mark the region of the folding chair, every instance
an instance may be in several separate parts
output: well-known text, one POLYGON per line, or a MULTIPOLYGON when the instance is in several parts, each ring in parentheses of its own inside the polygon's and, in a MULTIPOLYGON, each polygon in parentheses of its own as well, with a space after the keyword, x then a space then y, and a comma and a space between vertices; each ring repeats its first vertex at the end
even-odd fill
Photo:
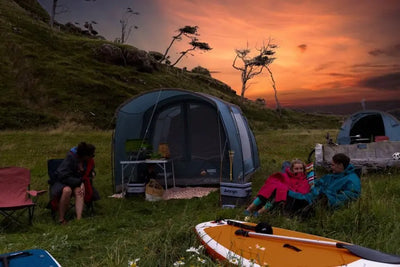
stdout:
POLYGON ((7 219, 17 224, 22 224, 20 220, 21 213, 28 210, 28 222, 31 226, 33 218, 36 198, 33 198, 47 191, 45 190, 37 191, 33 190, 29 190, 31 177, 28 169, 17 167, 0 168, 0 214, 4 216, 3 222, 7 219))
MULTIPOLYGON (((57 169, 63 161, 65 159, 49 159, 47 163, 48 169, 48 174, 49 178, 48 183, 50 187, 49 189, 50 193, 50 200, 48 206, 49 209, 51 209, 51 213, 54 220, 57 211, 58 209, 58 198, 54 199, 52 199, 51 192, 51 187, 57 180, 55 173, 57 169)), ((96 197, 94 197, 92 201, 85 201, 85 207, 91 216, 94 212, 94 208, 93 201, 98 200, 98 193, 96 189, 95 195, 96 193, 96 197)), ((72 209, 74 206, 72 201, 71 206, 72 209)), ((92 185, 92 181, 90 181, 91 183, 92 185)), ((95 190, 94 187, 93 190, 95 190)))
POLYGON ((47 206, 51 211, 51 214, 54 220, 57 211, 58 205, 58 199, 52 199, 51 192, 51 187, 57 180, 55 173, 57 169, 60 165, 64 159, 51 159, 47 161, 48 173, 49 178, 48 182, 49 186, 49 202, 47 206))

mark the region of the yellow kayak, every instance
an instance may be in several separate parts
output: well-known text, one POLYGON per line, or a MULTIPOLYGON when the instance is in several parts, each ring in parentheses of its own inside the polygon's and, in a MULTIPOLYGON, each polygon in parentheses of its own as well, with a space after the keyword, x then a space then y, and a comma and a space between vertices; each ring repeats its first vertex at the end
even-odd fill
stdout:
POLYGON ((216 221, 200 223, 195 228, 196 233, 209 254, 215 259, 228 263, 240 266, 286 266, 284 267, 296 266, 400 266, 400 256, 387 254, 378 251, 339 241, 332 239, 295 231, 274 227, 270 227, 270 229, 260 229, 259 225, 233 220, 222 220, 216 221))

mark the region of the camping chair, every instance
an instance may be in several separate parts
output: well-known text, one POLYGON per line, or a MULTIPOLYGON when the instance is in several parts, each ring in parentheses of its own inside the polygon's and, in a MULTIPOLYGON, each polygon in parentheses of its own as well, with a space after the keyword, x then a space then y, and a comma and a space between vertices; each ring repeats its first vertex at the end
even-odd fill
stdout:
MULTIPOLYGON (((49 189, 50 194, 49 195, 49 199, 50 197, 49 204, 46 206, 51 210, 51 214, 53 218, 55 220, 55 216, 58 209, 58 198, 56 199, 51 199, 51 186, 56 182, 58 178, 56 177, 55 173, 57 169, 63 161, 65 159, 49 159, 47 162, 48 170, 48 174, 49 178, 48 183, 50 188, 49 189)), ((94 208, 93 201, 86 202, 85 200, 85 206, 91 216, 94 212, 94 208)), ((70 209, 74 207, 74 203, 72 201, 70 209)))
POLYGON ((5 217, 3 221, 7 219, 17 224, 22 224, 20 220, 21 213, 28 210, 28 221, 31 226, 34 213, 34 208, 36 204, 36 197, 47 191, 45 190, 37 191, 29 190, 31 177, 28 169, 17 167, 0 168, 0 214, 5 217))
POLYGON ((56 211, 57 213, 58 203, 58 199, 52 199, 51 196, 51 187, 57 180, 57 176, 56 178, 55 172, 61 163, 62 163, 63 159, 51 159, 47 161, 48 173, 49 178, 48 182, 49 186, 49 202, 47 206, 51 211, 52 218, 55 219, 56 211))

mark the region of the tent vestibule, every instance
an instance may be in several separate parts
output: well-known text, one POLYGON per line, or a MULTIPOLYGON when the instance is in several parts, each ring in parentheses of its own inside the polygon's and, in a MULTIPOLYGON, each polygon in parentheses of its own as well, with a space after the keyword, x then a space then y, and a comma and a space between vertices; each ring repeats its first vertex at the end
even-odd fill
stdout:
POLYGON ((400 141, 400 122, 396 118, 389 114, 385 112, 373 110, 364 110, 353 114, 345 121, 341 127, 337 137, 337 142, 339 145, 359 143, 361 142, 368 143, 376 141, 377 137, 385 137, 391 141, 400 141))
MULTIPOLYGON (((169 175, 173 171, 176 185, 184 186, 199 185, 214 185, 224 182, 245 183, 259 166, 258 152, 254 136, 248 124, 239 107, 215 97, 206 94, 193 92, 180 89, 160 89, 137 96, 121 105, 116 112, 116 125, 113 137, 113 173, 114 191, 121 192, 127 182, 142 183, 146 181, 148 173, 148 166, 132 165, 121 168, 121 161, 134 161, 147 158, 150 154, 154 157, 161 156, 161 147, 167 147, 168 153, 167 157, 171 164, 167 165, 169 175)), ((164 178, 159 180, 164 183, 164 178)), ((168 184, 172 180, 168 179, 168 184)))

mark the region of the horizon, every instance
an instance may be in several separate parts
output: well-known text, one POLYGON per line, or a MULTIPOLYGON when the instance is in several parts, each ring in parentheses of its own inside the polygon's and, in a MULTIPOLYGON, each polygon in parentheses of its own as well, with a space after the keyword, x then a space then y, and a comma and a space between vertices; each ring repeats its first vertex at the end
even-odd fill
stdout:
MULTIPOLYGON (((193 52, 194 56, 184 57, 176 67, 192 69, 197 66, 205 67, 211 72, 213 77, 227 84, 240 95, 241 84, 240 73, 232 67, 235 54, 234 50, 248 47, 253 51, 270 38, 279 46, 276 50, 276 59, 270 66, 276 82, 279 101, 282 107, 296 106, 297 107, 342 104, 358 102, 392 101, 400 103, 400 38, 397 33, 400 22, 400 2, 396 0, 387 0, 384 5, 376 0, 365 2, 361 6, 357 0, 328 2, 292 0, 278 3, 269 1, 259 2, 252 0, 244 2, 237 0, 202 1, 196 0, 185 1, 167 0, 132 1, 126 0, 107 1, 59 0, 59 4, 68 8, 69 12, 57 15, 55 20, 62 23, 77 22, 82 26, 85 20, 96 22, 95 29, 108 40, 112 41, 119 36, 121 31, 119 21, 128 6, 141 14, 133 17, 132 24, 139 27, 133 30, 127 44, 149 51, 164 52, 176 30, 186 25, 199 26, 199 41, 206 42, 214 49, 205 53, 193 52)), ((263 73, 250 81, 244 97, 251 99, 264 98, 270 108, 275 106, 274 93, 268 73, 263 73)), ((187 42, 181 42, 171 48, 172 61, 187 42)), ((37 0, 48 10, 52 0, 37 0)))

